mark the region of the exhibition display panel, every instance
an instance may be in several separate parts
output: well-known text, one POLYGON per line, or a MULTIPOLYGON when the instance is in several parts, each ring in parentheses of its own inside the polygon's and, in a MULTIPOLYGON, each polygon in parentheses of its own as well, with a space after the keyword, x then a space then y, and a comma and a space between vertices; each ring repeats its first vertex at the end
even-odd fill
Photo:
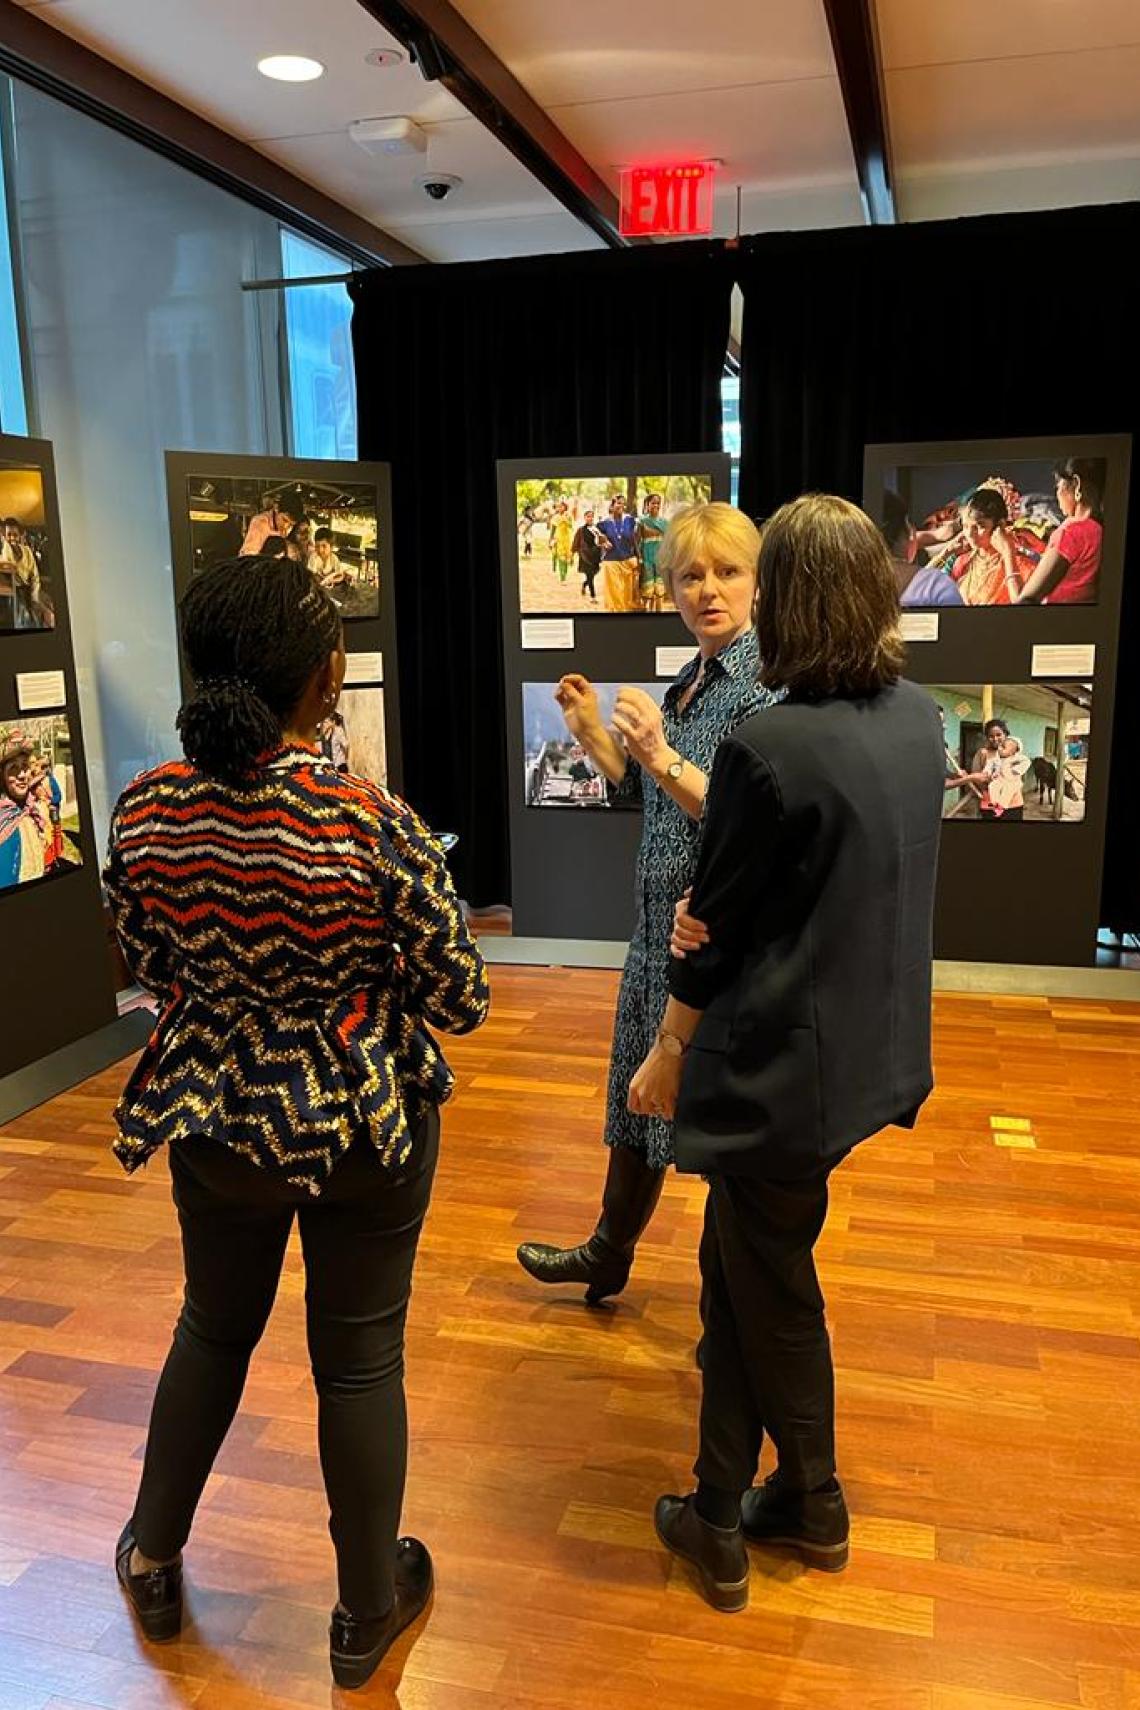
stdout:
POLYGON ((114 1022, 116 1009, 99 880, 100 852, 92 847, 92 822, 75 674, 52 449, 46 441, 0 435, 0 820, 0 905, 11 996, 0 1032, 0 1080, 114 1022))
POLYGON ((561 676, 582 673, 597 687, 605 710, 621 685, 638 685, 660 701, 681 666, 697 652, 657 571, 658 554, 672 516, 687 503, 729 498, 731 461, 725 454, 704 454, 499 461, 498 468, 501 580, 511 844, 513 929, 516 936, 625 943, 634 919, 633 874, 642 816, 600 780, 586 755, 569 739, 553 694, 561 676))
POLYGON ((927 687, 943 718, 947 788, 935 923, 935 953, 944 960, 1088 967, 1094 962, 1100 906, 1132 441, 1125 435, 1062 435, 1048 438, 872 445, 865 449, 864 506, 885 531, 895 556, 911 678, 927 687))
MULTIPOLYGON (((176 600, 180 598, 196 573, 243 553, 283 553, 304 562, 342 614, 348 663, 341 705, 321 729, 321 747, 336 766, 401 792, 402 784, 398 694, 398 669, 392 561, 391 491, 388 467, 382 464, 166 452, 166 474, 176 600)), ((184 689, 189 673, 181 660, 184 689)))

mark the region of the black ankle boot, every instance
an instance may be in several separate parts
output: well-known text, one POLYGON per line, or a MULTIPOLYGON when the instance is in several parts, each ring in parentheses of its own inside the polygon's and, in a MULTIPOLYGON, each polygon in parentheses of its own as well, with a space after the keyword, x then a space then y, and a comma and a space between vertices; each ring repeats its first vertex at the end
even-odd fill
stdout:
POLYGON ((742 1523, 746 1540, 757 1544, 793 1549, 812 1566, 830 1572, 841 1572, 847 1565, 849 1557, 849 1517, 841 1486, 834 1478, 819 1490, 808 1492, 791 1490, 782 1482, 778 1471, 761 1486, 746 1492, 742 1500, 742 1523))
POLYGON ((665 1169, 648 1164, 643 1155, 629 1147, 615 1146, 610 1148, 601 1216, 594 1234, 578 1247, 560 1248, 541 1243, 523 1243, 516 1252, 520 1265, 542 1283, 587 1283, 586 1303, 593 1306, 625 1289, 637 1245, 659 1201, 664 1181, 665 1169))
POLYGON ((433 1564, 427 1548, 417 1539, 406 1537, 398 1540, 396 1548, 395 1603, 387 1615, 371 1619, 357 1619, 338 1604, 332 1613, 330 1629, 330 1665, 334 1679, 339 1686, 350 1689, 362 1686, 369 1680, 397 1636, 418 1617, 428 1602, 433 1587, 433 1564))
POLYGON ((543 1283, 584 1283, 588 1285, 585 1298, 588 1305, 597 1305, 607 1297, 622 1292, 628 1280, 632 1259, 623 1257, 596 1234, 579 1246, 568 1248, 539 1243, 523 1243, 517 1250, 518 1261, 531 1276, 543 1283))
POLYGON ((694 1498, 668 1495, 658 1499, 654 1512, 655 1530, 666 1548, 696 1568, 705 1597, 713 1607, 723 1612, 740 1612, 747 1606, 749 1591, 749 1564, 741 1527, 724 1528, 710 1524, 696 1511, 694 1498))
POLYGON ((130 1563, 133 1552, 137 1546, 131 1520, 125 1527, 116 1545, 115 1558, 116 1576, 134 1611, 146 1638, 153 1641, 166 1641, 178 1636, 182 1623, 182 1558, 142 1573, 131 1573, 130 1563))

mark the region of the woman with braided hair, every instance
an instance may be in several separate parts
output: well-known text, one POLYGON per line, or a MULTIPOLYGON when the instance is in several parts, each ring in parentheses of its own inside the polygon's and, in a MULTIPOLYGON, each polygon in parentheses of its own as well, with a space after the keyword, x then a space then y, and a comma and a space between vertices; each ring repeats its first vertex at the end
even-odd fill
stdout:
POLYGON ((287 557, 226 560, 195 580, 181 605, 182 644, 196 684, 177 719, 186 758, 137 778, 115 808, 106 883, 123 951, 139 983, 160 999, 160 1020, 117 1108, 117 1157, 132 1172, 167 1141, 185 1263, 185 1300, 154 1402, 138 1499, 115 1552, 118 1578, 149 1638, 171 1638, 181 1629, 181 1554, 206 1480, 239 1404, 250 1358, 268 1319, 295 1216, 304 1252, 308 1340, 318 1400, 319 1447, 340 1584, 330 1632, 331 1671, 342 1686, 360 1686, 431 1595, 432 1560, 419 1540, 397 1537, 406 1465, 403 1342, 413 1263, 439 1149, 439 1106, 451 1093, 451 1073, 426 1027, 464 1033, 484 1020, 488 1002, 485 969, 464 923, 439 844, 412 810, 377 786, 335 769, 317 747, 317 729, 336 709, 346 664, 339 616, 306 567, 287 557))

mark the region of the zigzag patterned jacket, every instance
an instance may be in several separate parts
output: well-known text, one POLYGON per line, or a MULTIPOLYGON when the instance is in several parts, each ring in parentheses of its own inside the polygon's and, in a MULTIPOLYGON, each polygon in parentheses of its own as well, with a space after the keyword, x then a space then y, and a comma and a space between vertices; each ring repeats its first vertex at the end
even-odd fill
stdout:
POLYGON ((137 981, 163 1002, 159 1020, 115 1112, 120 1135, 113 1150, 131 1172, 165 1142, 193 1136, 212 1136, 317 1195, 339 1157, 364 1133, 390 1167, 405 1161, 425 1106, 448 1099, 453 1078, 426 1025, 461 1034, 481 1024, 490 1003, 485 967, 466 927, 442 851, 423 822, 403 802, 367 781, 337 772, 316 750, 296 744, 266 758, 249 788, 232 788, 179 761, 136 778, 115 807, 105 881, 124 955, 137 981))

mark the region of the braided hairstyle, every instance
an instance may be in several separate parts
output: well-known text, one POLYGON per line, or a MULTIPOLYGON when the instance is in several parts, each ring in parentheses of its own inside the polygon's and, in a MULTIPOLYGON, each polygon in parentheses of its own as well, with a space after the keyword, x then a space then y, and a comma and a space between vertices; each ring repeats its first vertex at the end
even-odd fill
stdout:
POLYGON ((233 786, 252 783, 259 757, 279 745, 283 728, 297 707, 316 672, 340 643, 341 627, 337 609, 306 567, 287 557, 249 556, 224 560, 194 579, 180 604, 181 641, 196 686, 179 711, 177 725, 187 759, 205 773, 233 786))

